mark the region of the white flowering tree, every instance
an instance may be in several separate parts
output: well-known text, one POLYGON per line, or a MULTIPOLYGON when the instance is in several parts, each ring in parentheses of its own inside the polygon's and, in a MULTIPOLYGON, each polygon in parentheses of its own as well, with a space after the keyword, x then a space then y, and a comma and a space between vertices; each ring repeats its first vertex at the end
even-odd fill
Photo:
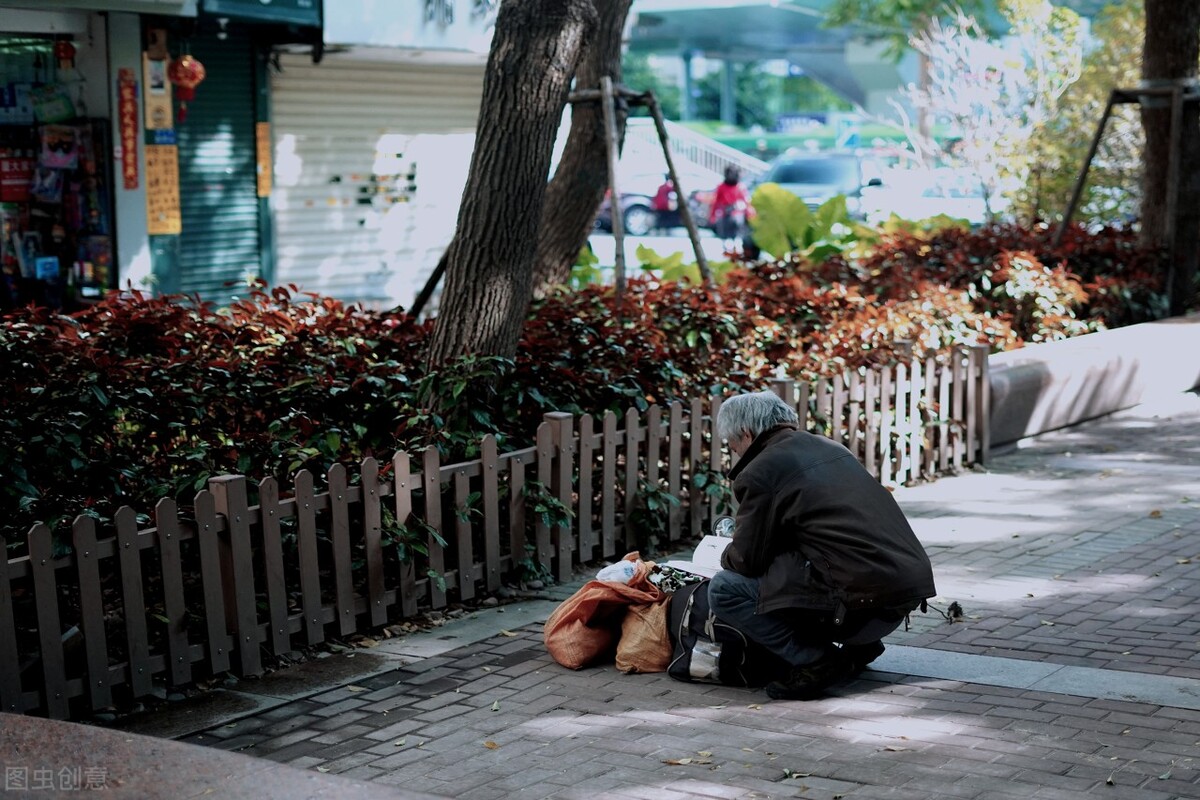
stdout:
POLYGON ((959 10, 950 16, 934 18, 924 31, 912 37, 909 44, 929 61, 927 87, 908 86, 902 93, 912 108, 950 126, 951 133, 946 148, 915 130, 900 105, 901 123, 921 160, 939 160, 970 171, 976 177, 992 212, 991 201, 1001 194, 1011 194, 1027 182, 1033 158, 1029 145, 1035 131, 1054 114, 1060 97, 1080 75, 1082 63, 1079 16, 1068 9, 1056 7, 1045 0, 1008 0, 1000 5, 1011 25, 1008 35, 995 41, 987 36, 974 18, 959 10))

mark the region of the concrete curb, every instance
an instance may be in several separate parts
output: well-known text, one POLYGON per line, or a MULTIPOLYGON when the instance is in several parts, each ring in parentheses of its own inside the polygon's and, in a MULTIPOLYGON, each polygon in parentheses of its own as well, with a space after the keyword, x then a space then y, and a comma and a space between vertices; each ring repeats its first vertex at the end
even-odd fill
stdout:
POLYGON ((997 354, 989 357, 991 396, 990 437, 993 448, 1128 408, 1164 395, 1186 392, 1200 385, 1200 313, 1149 323, 1145 323, 997 354))

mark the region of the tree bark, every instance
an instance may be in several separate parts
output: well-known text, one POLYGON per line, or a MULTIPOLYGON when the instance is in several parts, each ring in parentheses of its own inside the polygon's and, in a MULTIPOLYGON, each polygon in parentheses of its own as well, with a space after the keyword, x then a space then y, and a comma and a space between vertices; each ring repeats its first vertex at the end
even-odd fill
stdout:
MULTIPOLYGON (((536 292, 543 293, 551 286, 568 282, 571 269, 593 228, 594 220, 608 184, 604 126, 600 104, 588 102, 574 104, 570 133, 555 174, 548 187, 537 243, 537 254, 534 266, 534 286, 536 292)), ((608 75, 619 85, 621 77, 621 39, 632 0, 594 0, 600 19, 599 28, 582 55, 576 75, 575 89, 599 89, 601 76, 608 75)), ((618 138, 623 141, 627 114, 623 103, 617 108, 618 138)))
POLYGON ((504 0, 498 14, 485 77, 474 150, 454 238, 447 249, 445 289, 430 344, 429 361, 433 367, 465 354, 514 356, 532 294, 532 270, 546 190, 546 180, 556 132, 583 46, 599 23, 592 0, 504 0))
MULTIPOLYGON (((1172 256, 1167 286, 1172 314, 1182 313, 1192 297, 1200 237, 1200 103, 1184 103, 1178 163, 1178 198, 1175 204, 1175 220, 1169 219, 1169 200, 1171 148, 1171 105, 1169 97, 1146 96, 1141 105, 1141 117, 1145 136, 1142 183, 1141 240, 1146 245, 1167 247, 1172 256)), ((1142 60, 1143 86, 1169 85, 1173 81, 1196 78, 1200 59, 1200 0, 1145 0, 1145 33, 1142 60)))

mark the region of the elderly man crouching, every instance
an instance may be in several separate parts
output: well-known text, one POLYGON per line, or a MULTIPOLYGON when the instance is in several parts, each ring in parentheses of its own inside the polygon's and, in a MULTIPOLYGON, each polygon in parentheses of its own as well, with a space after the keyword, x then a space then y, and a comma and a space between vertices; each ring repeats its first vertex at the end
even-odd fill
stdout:
POLYGON ((792 665, 789 676, 766 687, 767 694, 774 699, 811 699, 831 684, 854 676, 885 650, 880 639, 900 626, 908 613, 936 594, 930 561, 890 492, 878 483, 845 447, 826 438, 799 430, 797 413, 770 391, 733 396, 720 407, 716 431, 739 459, 729 474, 738 508, 733 539, 722 555, 722 569, 711 581, 708 598, 715 614, 792 665))

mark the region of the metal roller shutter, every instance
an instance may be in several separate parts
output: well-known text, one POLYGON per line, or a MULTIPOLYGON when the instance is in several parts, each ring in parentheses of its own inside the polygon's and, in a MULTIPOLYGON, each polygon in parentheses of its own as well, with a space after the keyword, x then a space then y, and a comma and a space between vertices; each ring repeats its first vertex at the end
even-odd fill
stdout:
POLYGON ((189 105, 187 120, 176 127, 179 147, 182 232, 180 239, 180 287, 184 293, 198 293, 203 299, 226 303, 234 294, 244 295, 246 276, 259 276, 262 266, 256 174, 255 131, 255 61, 252 41, 244 34, 230 33, 224 41, 209 37, 199 38, 192 43, 192 54, 206 66, 207 76, 189 105))
POLYGON ((316 66, 304 56, 282 56, 281 71, 271 79, 276 172, 271 201, 276 233, 276 282, 377 308, 410 303, 453 234, 471 152, 483 81, 483 66, 439 66, 354 59, 346 55, 332 55, 316 66))

